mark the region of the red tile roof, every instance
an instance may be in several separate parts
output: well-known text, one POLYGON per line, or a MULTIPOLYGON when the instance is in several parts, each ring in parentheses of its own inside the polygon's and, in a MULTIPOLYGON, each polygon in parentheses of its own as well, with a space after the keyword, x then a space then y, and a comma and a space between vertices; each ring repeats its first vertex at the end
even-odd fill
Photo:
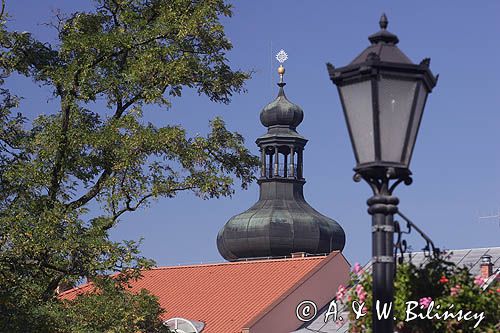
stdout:
MULTIPOLYGON (((160 267, 145 271, 141 279, 132 283, 132 291, 146 289, 157 296, 161 305, 165 310, 164 319, 178 317, 205 322, 203 333, 240 333, 244 325, 274 302, 281 296, 310 273, 314 271, 327 256, 316 256, 312 257, 247 261, 228 263, 182 266, 160 267)), ((91 290, 92 286, 84 285, 61 294, 61 298, 72 299, 81 293, 91 290)))

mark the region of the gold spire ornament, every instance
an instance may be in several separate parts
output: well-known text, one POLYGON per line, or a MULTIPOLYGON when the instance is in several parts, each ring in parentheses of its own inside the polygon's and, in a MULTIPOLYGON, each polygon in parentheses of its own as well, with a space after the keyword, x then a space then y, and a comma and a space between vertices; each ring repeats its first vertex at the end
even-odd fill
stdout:
POLYGON ((276 58, 280 65, 278 69, 278 73, 280 76, 280 83, 283 83, 283 76, 285 72, 285 67, 284 69, 283 64, 288 58, 288 56, 286 52, 282 49, 276 54, 276 58))

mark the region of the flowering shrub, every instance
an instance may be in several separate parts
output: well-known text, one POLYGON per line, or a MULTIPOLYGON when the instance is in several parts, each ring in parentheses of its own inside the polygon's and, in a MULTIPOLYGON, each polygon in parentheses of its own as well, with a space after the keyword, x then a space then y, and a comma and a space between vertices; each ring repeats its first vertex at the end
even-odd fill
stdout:
MULTIPOLYGON (((492 333, 500 332, 500 290, 498 282, 494 282, 484 291, 482 287, 485 281, 480 276, 472 277, 467 268, 459 267, 443 258, 430 260, 419 267, 409 262, 398 265, 395 281, 395 294, 393 306, 395 321, 395 331, 402 333, 424 333, 433 332, 438 333, 451 332, 458 333, 481 332, 492 333)), ((350 332, 371 332, 372 314, 372 277, 370 273, 363 271, 360 265, 356 263, 351 274, 351 288, 340 286, 336 298, 345 304, 349 310, 350 332), (361 310, 363 315, 357 317, 355 309, 361 310)))

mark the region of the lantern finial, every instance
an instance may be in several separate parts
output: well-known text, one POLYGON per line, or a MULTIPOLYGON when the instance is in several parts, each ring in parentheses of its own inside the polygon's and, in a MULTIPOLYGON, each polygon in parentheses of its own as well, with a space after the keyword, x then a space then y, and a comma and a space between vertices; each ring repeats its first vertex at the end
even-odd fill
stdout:
POLYGON ((380 31, 370 36, 369 35, 369 39, 372 44, 385 43, 389 43, 394 45, 398 43, 399 41, 398 37, 394 34, 388 31, 387 28, 388 24, 388 20, 386 15, 384 12, 381 16, 379 21, 380 31))
POLYGON ((384 13, 383 12, 379 21, 379 24, 380 28, 384 30, 387 29, 388 24, 388 20, 386 14, 384 13))

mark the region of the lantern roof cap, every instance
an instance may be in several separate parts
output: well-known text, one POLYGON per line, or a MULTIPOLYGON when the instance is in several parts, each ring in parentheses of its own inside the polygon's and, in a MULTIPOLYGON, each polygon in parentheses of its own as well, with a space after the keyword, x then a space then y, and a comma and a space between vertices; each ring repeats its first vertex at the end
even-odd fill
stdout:
POLYGON ((399 41, 397 36, 387 30, 388 20, 386 15, 382 14, 379 22, 380 30, 376 33, 369 36, 368 38, 371 43, 371 45, 367 48, 349 64, 352 65, 363 63, 375 55, 379 61, 408 64, 414 64, 396 45, 399 41))
POLYGON ((399 41, 398 37, 394 34, 390 32, 387 30, 388 22, 387 16, 383 13, 380 19, 379 24, 381 30, 376 33, 371 35, 368 37, 369 41, 373 44, 382 43, 388 43, 397 44, 399 41))

